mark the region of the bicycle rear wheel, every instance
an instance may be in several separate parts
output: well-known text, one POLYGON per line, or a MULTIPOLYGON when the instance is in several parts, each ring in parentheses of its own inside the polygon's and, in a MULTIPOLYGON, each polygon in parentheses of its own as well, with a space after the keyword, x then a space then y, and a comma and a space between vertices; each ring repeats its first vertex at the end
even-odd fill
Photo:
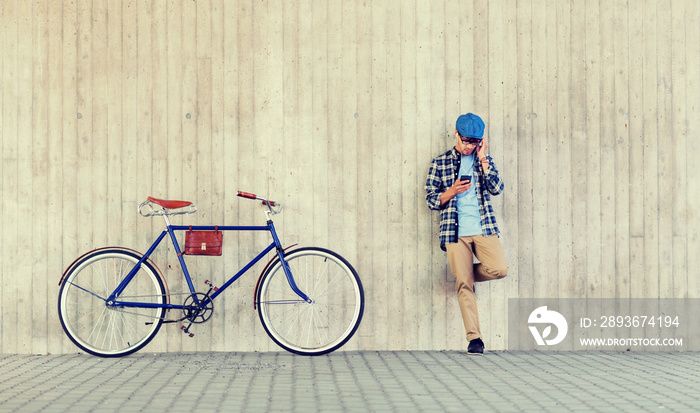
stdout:
POLYGON ((286 254, 285 258, 297 286, 311 299, 310 303, 303 300, 291 289, 283 268, 283 264, 278 258, 263 275, 258 292, 257 302, 260 319, 266 331, 275 343, 290 352, 303 355, 319 355, 331 352, 341 347, 353 336, 360 324, 364 308, 364 294, 361 282, 354 268, 338 254, 321 248, 310 247, 295 250, 286 254))
MULTIPOLYGON (((59 319, 68 337, 82 350, 93 355, 104 357, 117 357, 127 355, 137 351, 150 342, 160 329, 165 312, 165 308, 144 308, 107 306, 107 299, 142 257, 136 253, 122 248, 107 248, 91 252, 80 258, 65 275, 60 289, 58 304, 59 319)), ((138 271, 118 299, 124 301, 152 304, 167 304, 167 296, 161 276, 150 263, 145 262, 138 271)))

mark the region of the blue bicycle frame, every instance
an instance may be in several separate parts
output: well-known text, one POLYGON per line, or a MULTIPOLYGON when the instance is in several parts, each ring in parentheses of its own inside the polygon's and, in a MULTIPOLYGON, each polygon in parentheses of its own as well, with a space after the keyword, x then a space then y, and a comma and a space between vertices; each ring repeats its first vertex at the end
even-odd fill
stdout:
POLYGON ((272 250, 276 248, 277 256, 281 263, 288 282, 292 290, 305 302, 311 302, 310 298, 298 288, 294 280, 289 267, 284 257, 284 251, 275 230, 272 220, 268 220, 266 226, 174 226, 169 224, 135 266, 127 275, 106 301, 108 306, 125 307, 185 309, 185 305, 168 304, 146 303, 119 301, 118 298, 144 263, 161 243, 165 236, 169 234, 190 291, 197 305, 205 305, 212 301, 227 288, 272 250), (265 249, 234 275, 212 294, 200 301, 195 294, 195 289, 174 232, 184 230, 253 231, 269 231, 273 240, 265 249))

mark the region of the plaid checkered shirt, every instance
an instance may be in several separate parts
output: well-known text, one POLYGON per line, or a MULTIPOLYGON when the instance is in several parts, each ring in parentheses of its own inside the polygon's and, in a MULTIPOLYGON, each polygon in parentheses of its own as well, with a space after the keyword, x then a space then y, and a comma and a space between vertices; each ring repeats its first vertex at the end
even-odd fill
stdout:
MULTIPOLYGON (((457 201, 457 196, 440 206, 440 195, 452 186, 457 178, 461 160, 461 154, 454 148, 433 159, 425 186, 427 203, 429 208, 440 212, 440 228, 439 237, 441 249, 446 251, 445 244, 450 243, 456 243, 458 238, 457 201)), ((487 174, 483 170, 479 161, 474 163, 474 183, 480 211, 482 232, 486 236, 499 233, 494 211, 490 201, 490 196, 502 193, 504 186, 492 158, 486 155, 490 165, 487 174)))

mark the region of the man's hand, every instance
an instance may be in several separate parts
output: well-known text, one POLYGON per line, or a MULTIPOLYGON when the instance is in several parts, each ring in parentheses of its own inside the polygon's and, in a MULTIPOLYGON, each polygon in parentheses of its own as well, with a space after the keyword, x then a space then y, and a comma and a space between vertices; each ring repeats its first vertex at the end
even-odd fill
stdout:
POLYGON ((471 188, 472 184, 469 180, 461 180, 457 179, 454 185, 440 195, 440 204, 443 205, 453 198, 457 195, 463 193, 467 191, 471 188))
POLYGON ((486 156, 486 151, 488 147, 488 144, 486 140, 484 139, 482 139, 481 144, 481 146, 479 146, 477 151, 477 155, 479 158, 480 159, 486 156))

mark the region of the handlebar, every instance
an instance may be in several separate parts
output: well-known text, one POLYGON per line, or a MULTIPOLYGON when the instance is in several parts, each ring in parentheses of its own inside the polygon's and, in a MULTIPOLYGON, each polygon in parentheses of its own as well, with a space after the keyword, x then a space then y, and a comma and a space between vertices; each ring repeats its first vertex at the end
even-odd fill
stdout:
POLYGON ((262 204, 268 207, 269 213, 277 214, 281 211, 282 205, 278 202, 265 199, 254 194, 242 191, 238 191, 238 196, 245 198, 262 201, 262 204))
POLYGON ((241 191, 238 191, 238 196, 241 197, 256 200, 261 200, 263 205, 268 205, 269 203, 269 206, 275 207, 281 205, 277 202, 268 200, 257 196, 257 195, 241 191))

